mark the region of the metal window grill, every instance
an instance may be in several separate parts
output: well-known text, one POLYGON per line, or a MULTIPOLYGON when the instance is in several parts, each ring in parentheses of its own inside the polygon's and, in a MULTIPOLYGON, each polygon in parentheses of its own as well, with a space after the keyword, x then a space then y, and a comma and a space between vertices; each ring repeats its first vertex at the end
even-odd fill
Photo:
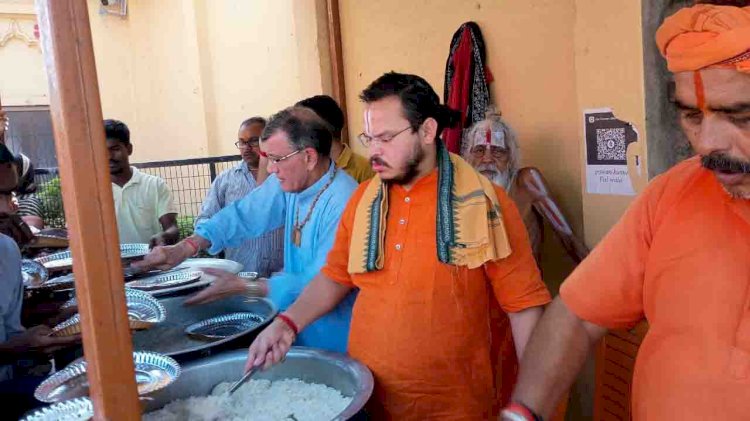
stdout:
MULTIPOLYGON (((216 157, 179 160, 138 163, 131 165, 146 173, 161 177, 170 188, 179 211, 178 216, 178 223, 182 237, 190 235, 193 229, 193 222, 199 213, 202 202, 211 184, 218 174, 225 170, 234 166, 241 161, 241 157, 237 155, 216 157)), ((35 171, 35 179, 38 187, 36 195, 42 203, 43 217, 47 227, 61 228, 65 227, 65 218, 63 208, 60 182, 57 168, 42 168, 35 171)))

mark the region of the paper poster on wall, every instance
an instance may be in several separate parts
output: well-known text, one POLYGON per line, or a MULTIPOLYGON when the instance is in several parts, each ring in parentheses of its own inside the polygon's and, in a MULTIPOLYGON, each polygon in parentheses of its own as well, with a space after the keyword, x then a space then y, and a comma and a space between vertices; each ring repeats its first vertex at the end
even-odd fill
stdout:
POLYGON ((584 128, 586 148, 586 178, 587 192, 593 194, 622 195, 636 195, 628 173, 627 158, 627 148, 629 144, 638 141, 638 134, 635 128, 630 123, 617 119, 610 108, 584 110, 584 128))

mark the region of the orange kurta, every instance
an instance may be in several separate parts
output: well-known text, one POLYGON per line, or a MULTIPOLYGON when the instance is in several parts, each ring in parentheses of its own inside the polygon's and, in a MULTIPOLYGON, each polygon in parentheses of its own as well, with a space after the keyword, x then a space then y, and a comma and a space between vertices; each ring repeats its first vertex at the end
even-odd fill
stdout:
POLYGON ((338 282, 361 289, 353 310, 349 344, 349 353, 368 366, 375 375, 376 387, 370 411, 374 419, 425 420, 490 419, 495 399, 490 347, 490 310, 493 291, 505 312, 514 312, 548 303, 550 296, 540 278, 520 215, 512 202, 500 187, 496 188, 512 249, 510 257, 474 270, 440 263, 436 256, 437 170, 430 175, 418 181, 409 192, 397 185, 390 188, 385 245, 385 262, 383 270, 364 274, 351 275, 347 272, 351 231, 357 206, 367 184, 363 183, 354 194, 343 215, 336 240, 322 273, 338 282))
POLYGON ((730 198, 711 173, 701 167, 698 159, 691 159, 654 180, 607 236, 561 287, 561 295, 567 306, 580 317, 593 323, 610 328, 630 327, 646 317, 651 326, 640 348, 634 371, 632 406, 634 419, 715 420, 747 419, 750 412, 750 201, 730 198))

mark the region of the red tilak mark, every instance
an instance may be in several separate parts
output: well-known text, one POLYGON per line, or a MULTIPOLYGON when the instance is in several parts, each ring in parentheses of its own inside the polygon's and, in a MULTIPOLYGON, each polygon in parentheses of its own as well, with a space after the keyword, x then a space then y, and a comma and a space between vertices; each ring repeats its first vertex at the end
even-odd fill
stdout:
POLYGON ((486 142, 487 144, 491 144, 491 131, 488 129, 486 132, 486 142))
POLYGON ((694 71, 694 83, 698 109, 705 112, 706 110, 706 104, 705 97, 704 86, 702 78, 700 71, 694 71))

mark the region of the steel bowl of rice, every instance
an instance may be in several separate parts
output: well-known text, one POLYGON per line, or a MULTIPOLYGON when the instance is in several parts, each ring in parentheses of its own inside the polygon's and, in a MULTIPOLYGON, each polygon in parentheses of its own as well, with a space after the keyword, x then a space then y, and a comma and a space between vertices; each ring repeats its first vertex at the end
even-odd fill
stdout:
POLYGON ((163 421, 190 420, 198 421, 239 420, 253 421, 258 420, 347 420, 360 413, 373 391, 373 378, 369 369, 359 362, 343 354, 329 352, 303 347, 293 347, 287 355, 285 361, 265 371, 258 372, 231 396, 226 393, 230 385, 242 376, 247 354, 246 349, 227 352, 194 361, 183 366, 181 375, 172 385, 152 395, 153 400, 146 402, 144 421, 163 421))

